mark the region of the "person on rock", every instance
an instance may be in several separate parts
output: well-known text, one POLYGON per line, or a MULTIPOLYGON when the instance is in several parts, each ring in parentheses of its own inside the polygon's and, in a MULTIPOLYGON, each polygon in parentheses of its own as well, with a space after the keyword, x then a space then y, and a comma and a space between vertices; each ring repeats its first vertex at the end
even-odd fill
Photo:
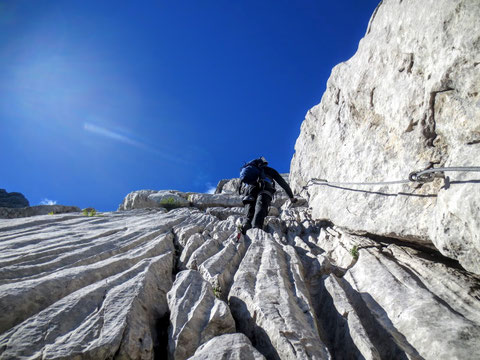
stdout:
POLYGON ((241 184, 240 182, 239 193, 243 192, 244 196, 242 200, 246 208, 247 218, 241 229, 242 234, 245 234, 247 230, 253 227, 263 229, 264 220, 268 213, 269 206, 273 198, 275 191, 275 182, 277 182, 286 192, 293 204, 297 201, 290 187, 283 177, 274 169, 268 166, 266 159, 262 156, 247 163, 241 168, 240 174, 241 184))

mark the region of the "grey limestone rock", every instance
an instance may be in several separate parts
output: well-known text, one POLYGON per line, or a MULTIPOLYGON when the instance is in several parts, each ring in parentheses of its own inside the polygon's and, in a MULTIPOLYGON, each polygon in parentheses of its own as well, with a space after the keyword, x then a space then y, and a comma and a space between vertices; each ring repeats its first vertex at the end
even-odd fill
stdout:
POLYGON ((227 209, 222 207, 211 207, 206 209, 206 214, 210 214, 215 216, 221 220, 225 220, 230 216, 243 216, 245 215, 245 211, 244 207, 232 207, 227 209))
POLYGON ((191 194, 189 197, 190 202, 196 207, 200 208, 219 207, 243 207, 242 196, 229 194, 197 194, 191 194))
POLYGON ((99 219, 80 215, 40 216, 24 219, 0 220, 0 334, 0 359, 32 358, 67 359, 79 357, 84 358, 106 359, 115 356, 129 358, 151 358, 158 341, 156 324, 168 311, 166 295, 172 284, 171 276, 174 258, 173 236, 168 230, 181 219, 166 216, 162 219, 157 219, 156 213, 136 212, 128 215, 106 214, 99 219))
POLYGON ((375 182, 407 179, 410 172, 431 167, 480 166, 480 132, 477 120, 480 116, 479 32, 480 4, 477 0, 444 0, 412 1, 383 0, 378 6, 355 55, 347 61, 336 66, 333 70, 320 104, 309 110, 302 125, 291 166, 290 178, 294 189, 308 196, 314 218, 325 219, 359 233, 369 233, 411 241, 423 246, 435 247, 444 255, 459 261, 466 270, 480 273, 480 224, 478 214, 480 210, 479 173, 452 172, 443 174, 452 178, 448 187, 441 177, 424 184, 414 183, 377 186, 335 185, 313 185, 303 189, 314 178, 337 182, 375 182))
POLYGON ((267 218, 266 232, 258 229, 249 230, 246 236, 238 236, 237 223, 242 218, 229 207, 216 207, 215 214, 193 207, 178 208, 166 212, 159 209, 137 209, 104 214, 100 217, 88 217, 75 213, 0 220, 0 359, 41 358, 63 359, 80 358, 167 358, 169 350, 173 358, 208 358, 215 355, 231 357, 288 359, 307 358, 333 359, 352 358, 379 359, 406 359, 410 358, 445 359, 464 358, 479 352, 480 334, 480 277, 459 268, 458 264, 430 248, 381 236, 352 234, 346 229, 325 220, 314 220, 307 206, 284 204, 278 214, 267 218), (168 331, 171 323, 170 346, 168 331))
POLYGON ((239 236, 235 231, 224 243, 222 249, 199 265, 198 269, 204 279, 211 283, 218 293, 218 295, 221 299, 226 300, 233 281, 233 278, 245 254, 248 245, 244 236, 239 236))
POLYGON ((292 247, 284 247, 276 242, 273 237, 258 229, 248 230, 247 235, 252 241, 236 275, 229 296, 229 302, 239 330, 247 335, 260 352, 268 358, 295 359, 301 358, 320 359, 329 358, 329 353, 319 336, 316 320, 313 314, 310 297, 304 281, 302 265, 292 247))
POLYGON ((224 179, 219 182, 216 188, 215 194, 220 194, 224 193, 229 194, 238 194, 238 190, 240 185, 240 180, 239 178, 235 178, 233 179, 224 179))
POLYGON ((235 332, 235 324, 229 308, 226 303, 216 298, 212 286, 196 271, 190 270, 186 270, 178 273, 172 288, 167 295, 169 306, 171 312, 170 316, 171 324, 169 331, 169 342, 168 344, 169 354, 172 359, 183 360, 188 358, 193 355, 198 347, 216 336, 235 332))
POLYGON ((172 209, 182 207, 187 207, 190 205, 187 199, 188 194, 173 190, 164 190, 160 191, 150 190, 138 190, 140 191, 135 191, 128 194, 119 206, 118 210, 127 210, 147 208, 161 208, 172 209))
POLYGON ((437 276, 446 271, 440 264, 436 265, 428 261, 419 261, 411 258, 412 253, 391 244, 384 252, 374 248, 362 249, 357 263, 345 276, 346 281, 359 293, 366 305, 380 324, 391 336, 400 348, 410 357, 421 357, 427 359, 467 359, 473 354, 480 354, 480 327, 478 321, 478 300, 470 302, 478 291, 475 284, 478 279, 465 277, 459 272, 455 281, 449 277, 445 277, 440 285, 428 275, 428 266, 438 266, 437 276), (457 295, 470 297, 470 300, 457 307, 457 295), (453 289, 459 286, 459 282, 470 295, 462 291, 462 295, 456 293, 453 289), (469 303, 474 306, 464 306, 469 303))
POLYGON ((250 341, 244 334, 238 333, 233 334, 227 334, 215 337, 206 343, 200 346, 195 353, 189 360, 216 360, 220 359, 239 360, 262 360, 266 358, 252 346, 250 341))

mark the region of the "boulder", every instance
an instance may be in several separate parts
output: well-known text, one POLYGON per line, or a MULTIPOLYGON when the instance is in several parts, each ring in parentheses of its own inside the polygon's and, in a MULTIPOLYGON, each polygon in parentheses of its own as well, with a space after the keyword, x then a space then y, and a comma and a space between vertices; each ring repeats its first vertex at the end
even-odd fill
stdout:
POLYGON ((128 194, 119 206, 118 210, 127 210, 147 208, 164 208, 168 210, 183 207, 187 207, 190 205, 187 199, 188 194, 173 190, 154 191, 156 190, 138 190, 140 191, 135 191, 128 194))
POLYGON ((233 216, 245 216, 245 211, 244 207, 234 207, 226 209, 227 208, 219 207, 211 207, 206 209, 206 214, 210 214, 215 216, 221 220, 226 220, 228 217, 233 216))
POLYGON ((220 180, 216 188, 215 193, 216 194, 220 194, 224 193, 229 194, 238 194, 238 189, 241 183, 239 178, 235 178, 233 179, 226 179, 220 180))
MULTIPOLYGON (((238 195, 238 190, 241 183, 239 178, 235 178, 233 179, 227 179, 221 180, 218 184, 216 189, 215 194, 223 194, 238 195)), ((277 207, 281 207, 288 199, 288 196, 281 186, 276 183, 276 193, 273 200, 272 204, 277 207)), ((288 172, 283 174, 279 174, 289 183, 289 176, 288 172)))
POLYGON ((347 61, 336 66, 333 70, 320 104, 308 111, 295 146, 295 154, 292 160, 290 178, 293 188, 308 197, 314 218, 327 219, 338 225, 360 234, 368 233, 415 242, 421 246, 434 247, 444 255, 459 261, 465 269, 480 274, 480 227, 477 214, 480 210, 478 172, 464 172, 440 173, 430 182, 408 182, 409 173, 433 167, 479 166, 480 150, 480 131, 477 120, 480 116, 480 79, 478 49, 479 43, 478 22, 480 7, 476 0, 445 0, 409 1, 383 0, 377 7, 355 55, 347 61), (407 183, 375 185, 352 185, 351 182, 379 182, 407 180, 407 183), (340 184, 313 184, 312 179, 322 179, 340 184), (452 179, 445 185, 444 176, 448 176, 452 179))

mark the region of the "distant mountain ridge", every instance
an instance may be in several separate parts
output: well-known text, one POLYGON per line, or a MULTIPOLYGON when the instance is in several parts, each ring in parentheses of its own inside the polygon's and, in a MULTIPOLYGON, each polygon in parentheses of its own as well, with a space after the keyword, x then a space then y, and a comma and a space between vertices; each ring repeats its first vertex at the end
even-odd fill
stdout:
POLYGON ((0 189, 0 207, 13 208, 20 208, 29 206, 29 202, 25 197, 23 194, 16 192, 8 192, 4 189, 0 189))

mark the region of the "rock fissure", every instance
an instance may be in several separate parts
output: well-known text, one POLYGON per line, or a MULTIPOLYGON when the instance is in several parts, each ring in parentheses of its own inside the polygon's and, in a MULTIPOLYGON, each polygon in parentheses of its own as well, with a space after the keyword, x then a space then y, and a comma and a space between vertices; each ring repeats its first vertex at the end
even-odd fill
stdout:
POLYGON ((434 142, 437 136, 436 129, 435 110, 436 98, 438 94, 446 92, 453 91, 453 88, 446 88, 446 89, 435 91, 430 92, 428 103, 428 108, 427 115, 425 115, 426 120, 422 121, 422 125, 424 126, 423 130, 423 134, 427 140, 427 145, 434 147, 434 142))
POLYGON ((389 245, 393 244, 402 248, 406 247, 417 251, 416 256, 426 259, 434 261, 434 262, 443 264, 448 267, 453 268, 460 271, 464 271, 463 267, 461 266, 459 262, 453 259, 447 257, 441 254, 436 248, 429 246, 422 246, 417 242, 411 241, 415 239, 407 238, 402 239, 385 236, 374 234, 366 233, 364 236, 374 241, 382 248, 388 248, 389 245))

